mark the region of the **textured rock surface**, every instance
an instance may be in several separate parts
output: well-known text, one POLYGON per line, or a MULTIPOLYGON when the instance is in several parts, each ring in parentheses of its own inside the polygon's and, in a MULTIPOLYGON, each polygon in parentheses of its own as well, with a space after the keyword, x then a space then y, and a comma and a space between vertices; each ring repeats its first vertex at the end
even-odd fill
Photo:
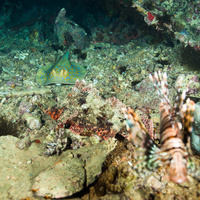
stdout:
POLYGON ((87 186, 94 182, 96 179, 96 178, 101 172, 102 165, 106 158, 106 157, 108 154, 110 152, 115 148, 116 144, 115 139, 113 138, 108 140, 107 140, 102 143, 100 143, 87 149, 87 153, 86 151, 83 155, 82 153, 82 159, 84 159, 86 163, 85 169, 86 171, 86 184, 87 186))
POLYGON ((98 144, 91 147, 86 148, 82 148, 76 151, 68 151, 63 153, 60 157, 61 161, 57 163, 39 174, 36 178, 32 188, 37 196, 47 196, 55 198, 60 198, 69 196, 80 191, 84 188, 85 182, 87 186, 94 182, 96 178, 101 172, 102 165, 105 160, 106 156, 109 152, 113 150, 116 144, 115 139, 111 139, 98 144))
POLYGON ((69 154, 62 160, 39 174, 36 178, 31 190, 36 191, 36 196, 43 196, 41 197, 47 196, 55 198, 60 198, 72 195, 73 194, 80 191, 84 188, 85 177, 84 162, 77 158, 74 158, 72 154, 69 151, 69 154))
POLYGON ((12 136, 0 136, 0 166, 1 170, 0 183, 0 199, 22 199, 32 197, 31 187, 32 183, 32 179, 38 172, 42 167, 43 169, 45 164, 47 168, 49 164, 53 164, 56 160, 55 158, 51 159, 46 163, 46 159, 41 156, 39 156, 40 152, 35 143, 28 151, 20 150, 14 144, 19 140, 12 136))
POLYGON ((115 148, 115 139, 105 141, 90 147, 85 147, 75 150, 69 150, 65 152, 60 156, 45 157, 43 154, 44 148, 43 144, 32 143, 29 149, 25 150, 20 150, 15 146, 18 139, 12 136, 0 136, 0 166, 1 170, 0 183, 0 198, 5 200, 10 199, 38 199, 34 196, 49 197, 54 197, 56 198, 69 196, 83 189, 86 184, 88 185, 95 181, 96 177, 101 173, 101 168, 107 154, 115 148))

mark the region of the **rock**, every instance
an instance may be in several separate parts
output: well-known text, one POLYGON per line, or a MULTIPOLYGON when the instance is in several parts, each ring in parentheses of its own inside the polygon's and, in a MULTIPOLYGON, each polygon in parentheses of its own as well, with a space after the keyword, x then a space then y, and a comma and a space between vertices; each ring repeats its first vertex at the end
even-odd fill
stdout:
MULTIPOLYGON (((1 171, 0 182, 0 198, 5 200, 10 199, 26 199, 33 197, 31 190, 32 181, 32 177, 34 177, 38 170, 44 169, 43 162, 45 165, 47 164, 43 156, 41 160, 41 158, 38 151, 36 150, 36 146, 32 145, 31 150, 22 151, 15 146, 15 144, 18 140, 18 138, 11 136, 0 136, 0 167, 1 171), (35 164, 38 165, 39 162, 39 165, 36 169, 35 164), (35 158, 37 158, 37 163, 35 162, 35 158), (31 160, 34 162, 27 162, 31 160)), ((48 161, 49 164, 53 161, 48 161)))
POLYGON ((32 130, 36 129, 40 129, 42 125, 40 119, 38 117, 31 115, 33 114, 27 113, 25 113, 22 115, 22 119, 24 122, 25 120, 27 124, 30 129, 32 130))
POLYGON ((83 28, 82 28, 77 24, 69 19, 68 20, 65 16, 66 12, 65 8, 62 8, 58 14, 58 15, 56 18, 54 29, 55 34, 56 34, 58 39, 59 45, 65 46, 69 46, 73 44, 74 47, 80 49, 81 49, 85 48, 88 42, 88 38, 87 34, 83 28))
POLYGON ((87 186, 94 182, 99 174, 101 173, 102 166, 105 159, 108 154, 116 147, 116 141, 113 137, 112 139, 107 140, 90 147, 83 147, 79 149, 71 151, 67 151, 63 153, 60 157, 61 161, 57 164, 52 166, 39 174, 36 178, 31 190, 35 191, 35 195, 38 196, 43 197, 47 196, 53 198, 60 198, 67 197, 82 190, 86 184, 87 186))
POLYGON ((75 193, 80 191, 84 188, 85 178, 84 162, 83 162, 78 158, 71 157, 68 155, 65 159, 58 163, 52 166, 48 169, 42 172, 37 176, 33 185, 32 188, 33 191, 37 191, 35 193, 36 196, 45 197, 45 196, 53 198, 61 198, 65 197, 70 196, 75 193))
POLYGON ((62 197, 67 197, 83 189, 87 185, 93 183, 101 172, 102 165, 106 157, 116 146, 116 141, 114 138, 97 144, 90 147, 86 146, 76 150, 69 150, 62 153, 61 156, 57 156, 45 157, 43 152, 44 150, 44 145, 34 143, 25 151, 19 150, 16 146, 18 138, 11 136, 0 136, 0 166, 1 170, 0 183, 0 199, 35 199, 35 196, 59 198, 62 197))
POLYGON ((106 140, 101 143, 98 144, 89 148, 87 148, 87 153, 82 154, 82 159, 84 159, 86 164, 85 168, 86 172, 86 186, 87 186, 94 182, 99 174, 101 174, 102 170, 102 166, 104 161, 105 161, 107 155, 115 148, 116 144, 117 144, 115 139, 113 138, 108 139, 110 140, 106 140))
POLYGON ((179 89, 182 93, 184 89, 185 90, 191 94, 196 93, 197 88, 199 88, 200 86, 200 84, 197 76, 192 74, 186 74, 188 75, 182 74, 180 75, 179 75, 175 83, 175 88, 179 88, 179 89))
POLYGON ((22 139, 16 142, 16 147, 22 150, 22 149, 26 149, 26 148, 30 147, 31 143, 31 141, 30 136, 27 136, 22 139))
POLYGON ((147 185, 157 191, 159 191, 165 188, 165 184, 159 180, 160 176, 159 178, 155 173, 151 173, 153 174, 149 176, 146 183, 147 183, 147 185))

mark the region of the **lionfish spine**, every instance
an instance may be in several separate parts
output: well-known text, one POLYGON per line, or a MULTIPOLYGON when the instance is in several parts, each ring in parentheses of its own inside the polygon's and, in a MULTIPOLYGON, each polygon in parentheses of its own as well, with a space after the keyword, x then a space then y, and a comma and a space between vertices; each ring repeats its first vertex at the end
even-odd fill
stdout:
MULTIPOLYGON (((157 74, 157 72, 154 73, 154 76, 153 76, 150 74, 149 73, 149 77, 153 84, 158 94, 161 98, 161 101, 165 101, 168 102, 169 105, 170 101, 168 97, 169 97, 169 93, 167 79, 167 74, 166 72, 162 74, 161 73, 159 70, 157 74), (161 80, 163 81, 160 81, 161 80)), ((170 108, 170 105, 169 106, 170 108)))

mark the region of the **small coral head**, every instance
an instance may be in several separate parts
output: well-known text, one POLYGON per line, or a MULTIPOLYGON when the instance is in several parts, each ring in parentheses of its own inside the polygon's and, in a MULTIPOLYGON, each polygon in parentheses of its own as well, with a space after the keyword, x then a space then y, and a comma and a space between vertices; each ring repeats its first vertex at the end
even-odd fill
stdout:
POLYGON ((184 182, 187 181, 187 165, 186 167, 187 162, 186 161, 183 157, 183 153, 178 151, 172 154, 172 159, 170 163, 169 172, 170 180, 176 183, 180 183, 179 184, 184 182))

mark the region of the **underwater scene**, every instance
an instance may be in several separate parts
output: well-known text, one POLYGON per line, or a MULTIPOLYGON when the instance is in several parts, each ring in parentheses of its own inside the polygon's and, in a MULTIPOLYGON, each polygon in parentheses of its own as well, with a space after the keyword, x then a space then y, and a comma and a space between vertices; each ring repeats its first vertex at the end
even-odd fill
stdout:
POLYGON ((36 0, 32 1, 18 0, 1 0, 0 5, 0 166, 1 170, 0 181, 0 200, 35 200, 56 199, 79 200, 200 200, 200 0, 57 0, 36 0))

